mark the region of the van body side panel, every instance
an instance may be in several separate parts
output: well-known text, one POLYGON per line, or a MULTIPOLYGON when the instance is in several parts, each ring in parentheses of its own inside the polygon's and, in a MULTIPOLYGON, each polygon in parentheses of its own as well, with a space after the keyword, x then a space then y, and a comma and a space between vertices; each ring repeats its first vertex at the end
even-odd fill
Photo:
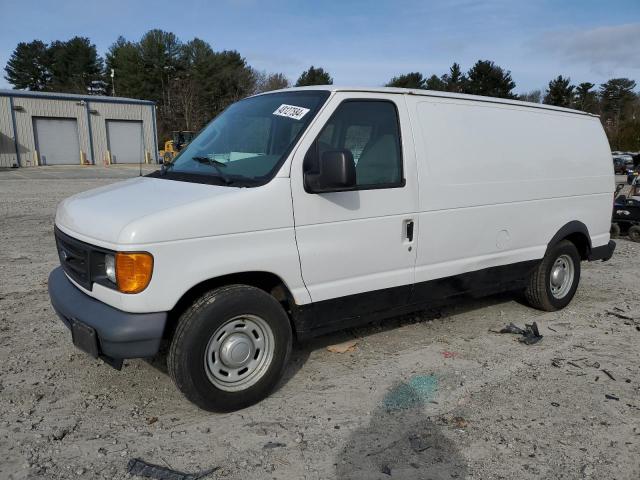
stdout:
MULTIPOLYGON (((154 257, 154 268, 152 281, 143 292, 133 295, 124 295, 113 289, 94 283, 92 291, 88 291, 75 283, 77 287, 90 296, 118 309, 126 312, 139 313, 171 310, 182 296, 193 287, 204 281, 225 275, 250 271, 266 272, 276 275, 282 279, 298 304, 307 304, 310 300, 301 278, 295 243, 295 235, 292 227, 285 228, 224 235, 195 239, 154 244, 132 245, 130 251, 149 251, 154 257)), ((111 248, 103 244, 104 248, 111 248)))
POLYGON ((403 96, 382 94, 374 95, 354 92, 340 93, 335 94, 302 139, 295 153, 291 166, 291 182, 297 243, 299 251, 303 277, 313 302, 317 302, 387 288, 402 287, 407 301, 414 280, 415 248, 407 243, 405 238, 406 222, 413 219, 418 204, 414 149, 411 139, 409 121, 403 96), (303 177, 303 163, 305 155, 333 113, 343 101, 355 99, 390 101, 395 104, 399 116, 404 176, 406 184, 401 187, 314 194, 305 191, 303 177))
MULTIPOLYGON (((182 296, 195 285, 207 280, 229 274, 256 271, 271 273, 282 279, 298 304, 309 303, 310 298, 302 280, 293 227, 290 182, 288 178, 275 178, 265 186, 249 189, 196 185, 168 180, 150 180, 138 185, 156 192, 155 202, 169 205, 164 209, 148 212, 148 204, 137 205, 130 197, 128 183, 120 183, 123 194, 117 206, 125 213, 108 217, 112 222, 121 221, 113 231, 111 241, 80 234, 71 227, 84 224, 91 225, 95 210, 117 207, 102 200, 100 189, 91 196, 81 194, 64 202, 58 210, 56 225, 65 233, 89 244, 112 250, 150 252, 154 258, 153 278, 146 290, 134 295, 126 295, 94 282, 91 292, 77 285, 86 294, 120 310, 133 313, 166 311, 171 310, 182 296), (171 198, 163 198, 174 190, 193 189, 195 198, 187 205, 171 205, 171 198), (136 217, 135 210, 145 213, 136 217)), ((96 227, 96 233, 104 233, 96 227)))
POLYGON ((542 258, 549 242, 565 224, 577 220, 587 225, 593 247, 608 244, 614 180, 606 139, 598 118, 508 105, 488 104, 450 99, 424 99, 408 97, 416 141, 420 195, 416 283, 463 273, 542 258))

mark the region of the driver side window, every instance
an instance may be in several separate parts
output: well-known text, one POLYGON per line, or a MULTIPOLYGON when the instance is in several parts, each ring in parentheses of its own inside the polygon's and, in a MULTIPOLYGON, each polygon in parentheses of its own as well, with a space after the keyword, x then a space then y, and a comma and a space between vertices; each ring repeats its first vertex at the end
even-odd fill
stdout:
POLYGON ((400 187, 404 185, 398 113, 394 104, 388 101, 370 100, 347 100, 339 106, 322 130, 315 143, 315 163, 326 151, 347 150, 352 154, 356 169, 356 181, 357 189, 400 187))

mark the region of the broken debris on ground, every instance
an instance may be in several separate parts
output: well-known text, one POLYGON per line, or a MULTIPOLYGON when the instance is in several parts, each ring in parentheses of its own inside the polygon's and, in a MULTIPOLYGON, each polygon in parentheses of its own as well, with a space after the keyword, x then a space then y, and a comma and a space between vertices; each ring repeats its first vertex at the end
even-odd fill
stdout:
POLYGON ((195 473, 187 473, 181 472, 158 465, 148 463, 143 460, 136 458, 129 460, 127 467, 127 472, 132 475, 157 480, 197 480, 205 478, 217 470, 220 467, 215 467, 195 473))
POLYGON ((351 340, 342 343, 328 346, 327 349, 329 352, 336 353, 344 353, 355 352, 357 345, 357 340, 351 340))
POLYGON ((492 332, 501 334, 506 333, 522 335, 524 337, 519 340, 520 342, 529 345, 531 345, 539 342, 544 337, 540 334, 536 321, 531 324, 525 324, 525 328, 523 329, 517 326, 513 322, 498 331, 492 331, 492 332))

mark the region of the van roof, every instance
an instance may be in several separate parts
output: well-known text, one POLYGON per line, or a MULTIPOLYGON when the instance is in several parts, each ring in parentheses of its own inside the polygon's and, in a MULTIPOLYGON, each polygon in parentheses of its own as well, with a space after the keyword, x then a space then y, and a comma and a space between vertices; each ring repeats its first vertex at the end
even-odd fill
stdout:
POLYGON ((491 97, 438 91, 421 89, 413 89, 389 87, 360 87, 328 85, 313 85, 315 86, 295 87, 267 92, 263 93, 269 93, 289 91, 318 90, 322 90, 334 92, 366 92, 392 94, 415 95, 430 97, 449 98, 480 102, 512 105, 531 108, 535 108, 594 117, 600 117, 597 115, 573 109, 548 105, 509 99, 491 97))

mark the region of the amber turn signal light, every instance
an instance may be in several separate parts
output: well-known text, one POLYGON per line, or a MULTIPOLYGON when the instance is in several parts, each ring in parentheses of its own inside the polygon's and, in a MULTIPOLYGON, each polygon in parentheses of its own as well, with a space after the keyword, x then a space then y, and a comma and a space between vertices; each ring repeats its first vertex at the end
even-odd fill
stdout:
POLYGON ((150 253, 142 252, 131 253, 125 252, 117 252, 115 258, 116 281, 117 287, 120 292, 133 294, 143 291, 148 285, 152 277, 153 265, 153 257, 150 253))

